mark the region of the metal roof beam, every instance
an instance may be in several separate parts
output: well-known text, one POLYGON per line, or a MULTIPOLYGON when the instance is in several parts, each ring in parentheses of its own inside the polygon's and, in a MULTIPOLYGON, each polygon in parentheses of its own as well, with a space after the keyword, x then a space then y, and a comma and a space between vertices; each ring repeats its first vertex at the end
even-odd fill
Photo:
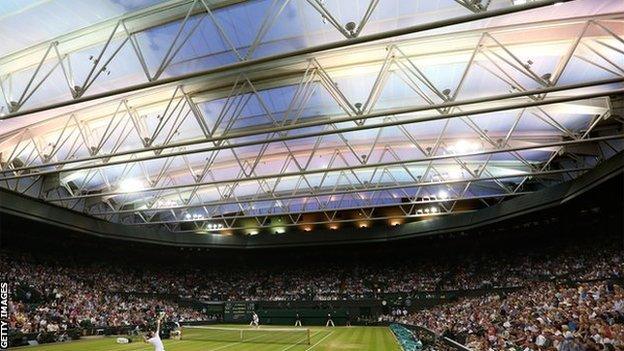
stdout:
MULTIPOLYGON (((469 182, 485 182, 500 179, 520 178, 522 175, 504 175, 506 176, 476 178, 460 180, 451 180, 435 182, 428 182, 408 183, 394 186, 382 187, 382 190, 397 189, 417 187, 429 187, 453 184, 463 184, 469 182)), ((558 174, 584 172, 590 170, 591 167, 562 169, 547 171, 536 171, 525 174, 530 177, 548 176, 558 174)), ((216 221, 220 219, 229 219, 233 217, 226 216, 217 216, 211 218, 193 219, 179 221, 168 221, 167 223, 195 222, 216 221)), ((234 218, 252 218, 256 217, 273 216, 277 214, 269 213, 259 213, 254 215, 240 216, 235 216, 234 218)), ((335 211, 342 211, 342 209, 321 209, 308 212, 335 211)), ((491 197, 499 197, 514 196, 514 193, 503 193, 491 197)), ((376 189, 358 189, 357 192, 370 192, 376 189)), ((365 205, 364 208, 377 208, 386 206, 365 205)), ((461 201, 463 196, 455 200, 435 201, 442 202, 461 201)), ((362 209, 362 205, 357 207, 349 208, 349 210, 358 209, 362 209)), ((411 204, 405 203, 402 205, 416 205, 421 203, 415 202, 411 204)), ((399 202, 389 206, 400 206, 403 204, 399 202)), ((145 212, 142 210, 136 210, 132 213, 140 213, 145 212)), ((332 195, 341 194, 342 191, 332 193, 332 195)), ((143 224, 160 224, 160 222, 154 223, 140 223, 143 224)), ((316 195, 306 195, 307 199, 316 195)), ((353 193, 354 191, 347 190, 346 193, 353 193)), ((274 200, 278 201, 282 198, 277 198, 274 200)), ((203 206, 210 206, 210 204, 206 204, 203 206)), ((249 201, 253 203, 258 201, 249 201)), ((298 214, 303 211, 297 211, 298 214)), ((486 198, 484 197, 476 197, 479 198, 486 198)))
MULTIPOLYGON (((293 177, 305 175, 320 174, 330 172, 353 171, 351 170, 383 167, 425 162, 432 160, 441 160, 509 152, 536 149, 552 148, 552 147, 610 140, 615 140, 624 138, 624 134, 619 134, 592 138, 572 140, 568 140, 557 142, 510 148, 501 148, 476 152, 447 154, 430 156, 423 158, 392 161, 341 167, 337 167, 330 169, 319 169, 257 176, 252 176, 241 179, 231 179, 203 182, 198 182, 191 184, 184 184, 142 189, 135 191, 113 191, 101 193, 79 195, 71 197, 49 200, 56 201, 105 196, 112 196, 133 193, 131 194, 143 193, 162 190, 168 190, 188 188, 200 186, 208 186, 228 184, 243 181, 255 181, 265 179, 293 177)), ((523 174, 519 174, 515 177, 521 177, 523 174)))
MULTIPOLYGON (((264 133, 277 133, 297 129, 346 122, 439 109, 455 107, 542 94, 558 91, 572 90, 584 87, 614 83, 623 82, 624 78, 616 78, 592 83, 575 84, 566 86, 557 86, 462 101, 451 101, 439 104, 389 110, 360 115, 332 119, 297 123, 274 127, 264 130, 254 130, 235 133, 228 133, 214 137, 160 146, 148 147, 138 150, 119 151, 114 154, 96 155, 85 158, 79 158, 36 165, 19 167, 11 170, 14 174, 1 179, 20 178, 15 172, 22 172, 45 167, 56 167, 68 164, 105 160, 105 163, 83 165, 70 168, 74 171, 107 166, 129 162, 129 160, 114 160, 113 157, 128 156, 137 153, 179 148, 192 145, 207 143, 212 143, 217 146, 181 151, 174 151, 167 153, 159 152, 153 155, 135 158, 134 162, 181 155, 185 154, 205 152, 278 142, 363 130, 378 128, 382 126, 378 124, 361 125, 353 127, 302 134, 281 136, 264 140, 225 144, 217 144, 221 141, 258 135, 264 133)), ((624 92, 624 88, 619 90, 540 100, 473 110, 385 122, 383 126, 394 126, 482 114, 486 113, 562 103, 607 96, 624 92)), ((41 174, 53 173, 61 171, 58 169, 36 173, 41 174)))
POLYGON ((82 94, 73 99, 50 104, 45 106, 34 107, 26 110, 22 109, 15 110, 0 118, 6 119, 44 111, 117 95, 128 93, 138 90, 166 85, 210 74, 232 71, 281 60, 313 54, 320 52, 371 42, 448 26, 494 17, 542 7, 572 0, 540 0, 518 5, 486 11, 444 20, 437 21, 364 36, 336 42, 328 43, 280 54, 268 56, 256 59, 243 61, 215 68, 172 77, 163 78, 143 83, 84 96, 82 94))
MULTIPOLYGON (((297 211, 297 213, 306 214, 318 214, 324 212, 334 212, 355 211, 363 209, 380 209, 407 206, 420 206, 440 204, 447 202, 473 200, 508 198, 529 194, 531 192, 520 192, 513 194, 496 194, 476 196, 467 196, 463 198, 449 198, 445 200, 411 201, 388 204, 345 207, 338 209, 326 209, 324 210, 314 209, 302 211, 297 211)), ((261 217, 280 217, 287 216, 288 213, 277 213, 271 213, 252 215, 242 215, 216 216, 211 218, 193 219, 185 219, 178 221, 159 221, 140 223, 126 223, 131 226, 142 225, 150 225, 168 223, 182 223, 209 222, 218 223, 225 220, 238 219, 245 219, 261 217)), ((280 227, 282 224, 271 223, 261 227, 280 227)), ((441 210, 441 212, 427 215, 430 216, 450 214, 450 212, 446 212, 441 210)), ((403 218, 410 217, 406 214, 394 216, 394 218, 403 218)), ((90 215, 97 216, 104 215, 108 213, 90 213, 90 215)), ((132 210, 135 214, 139 212, 143 213, 149 211, 141 210, 132 210)), ((361 221, 369 219, 374 220, 373 218, 358 218, 357 221, 361 221)), ((340 221, 338 219, 321 223, 332 223, 340 221)), ((121 212, 111 212, 108 214, 116 214, 121 212)), ((241 228, 223 228, 226 229, 243 229, 241 228)), ((299 222, 290 225, 301 225, 299 222)), ((461 211, 456 211, 452 213, 458 213, 461 211)), ((407 211, 411 213, 417 211, 407 211)))
MULTIPOLYGON (((434 47, 440 42, 447 42, 448 34, 423 37, 402 41, 395 41, 390 47, 398 50, 397 44, 403 47, 412 47, 416 42, 418 49, 411 49, 414 53, 407 59, 435 59, 430 55, 440 55, 448 60, 449 54, 460 55, 466 51, 475 51, 474 37, 478 34, 483 35, 483 30, 473 30, 466 32, 452 33, 455 41, 452 52, 438 50, 429 52, 427 48, 434 47)), ((222 98, 228 95, 231 88, 238 76, 234 74, 229 76, 205 77, 184 82, 183 88, 186 95, 192 97, 196 103, 222 98)), ((259 89, 270 89, 276 87, 296 84, 305 68, 299 63, 285 66, 281 63, 279 72, 271 70, 254 70, 244 74, 253 81, 255 86, 259 89)), ((376 57, 372 62, 370 57, 370 45, 356 51, 362 51, 362 55, 354 55, 354 51, 335 53, 328 53, 328 58, 323 58, 326 67, 322 68, 334 75, 342 74, 351 67, 363 65, 367 66, 388 61, 388 57, 376 57), (360 57, 368 57, 364 62, 360 57), (332 59, 338 55, 340 60, 332 59)), ((585 23, 586 27, 591 21, 599 28, 598 18, 605 21, 610 18, 618 18, 611 14, 596 17, 581 17, 572 19, 554 20, 538 23, 490 28, 484 33, 504 33, 508 31, 525 30, 530 30, 543 27, 548 29, 548 35, 552 35, 552 25, 571 25, 585 23)), ((172 92, 166 91, 159 93, 163 88, 132 95, 131 99, 133 107, 145 110, 156 108, 158 104, 165 104, 172 92)), ((107 118, 113 113, 110 101, 108 101, 72 111, 80 120, 95 120, 101 118, 107 118)), ((52 124, 55 119, 61 119, 65 115, 60 115, 32 123, 28 127, 35 128, 42 128, 44 123, 52 129, 59 128, 58 123, 52 124)), ((543 36, 556 44, 569 38, 543 36)), ((386 44, 373 46, 381 52, 385 54, 386 44)), ((167 86, 165 90, 178 90, 182 85, 167 86)), ((514 43, 520 45, 527 43, 522 40, 517 42, 514 38, 514 43)), ((576 55, 592 64, 592 60, 576 55)), ((0 136, 5 137, 13 134, 10 132, 0 136)), ((525 38, 526 36, 519 35, 514 37, 525 38)), ((582 35, 575 35, 577 41, 582 35)), ((612 34, 603 31, 607 36, 612 34)), ((597 65, 599 70, 603 66, 597 65)))
MULTIPOLYGON (((195 0, 170 0, 149 7, 100 22, 19 50, 0 57, 0 73, 8 73, 8 71, 15 71, 32 65, 39 61, 45 51, 53 44, 62 45, 64 54, 105 42, 113 33, 113 38, 123 36, 124 32, 116 30, 120 22, 126 23, 128 31, 132 34, 182 19, 186 15, 188 8, 195 0)), ((204 0, 209 6, 213 10, 241 3, 248 0, 204 0)), ((191 15, 201 13, 201 9, 197 8, 191 15)))

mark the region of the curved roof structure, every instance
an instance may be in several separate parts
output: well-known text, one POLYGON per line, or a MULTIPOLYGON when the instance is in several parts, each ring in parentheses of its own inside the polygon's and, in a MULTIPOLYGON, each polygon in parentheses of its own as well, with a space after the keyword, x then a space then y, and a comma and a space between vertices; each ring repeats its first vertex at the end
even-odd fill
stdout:
POLYGON ((278 234, 293 227, 308 231, 318 227, 365 226, 379 220, 394 225, 409 221, 475 211, 576 178, 622 150, 624 134, 622 112, 624 87, 624 2, 613 0, 548 1, 401 0, 201 0, 145 1, 100 0, 78 5, 73 1, 28 1, 0 4, 0 41, 8 44, 0 49, 0 181, 1 187, 109 221, 132 226, 159 226, 171 232, 257 233, 265 228, 278 234))

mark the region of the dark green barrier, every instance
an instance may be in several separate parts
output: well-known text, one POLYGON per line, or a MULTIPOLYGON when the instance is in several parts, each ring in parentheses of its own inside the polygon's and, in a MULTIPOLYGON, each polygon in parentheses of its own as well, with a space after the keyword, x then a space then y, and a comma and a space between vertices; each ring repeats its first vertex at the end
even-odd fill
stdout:
POLYGON ((25 333, 13 331, 8 333, 8 342, 10 347, 15 347, 28 345, 28 342, 36 340, 39 344, 50 343, 61 341, 76 340, 81 337, 82 329, 70 329, 63 332, 54 332, 32 333, 25 333))

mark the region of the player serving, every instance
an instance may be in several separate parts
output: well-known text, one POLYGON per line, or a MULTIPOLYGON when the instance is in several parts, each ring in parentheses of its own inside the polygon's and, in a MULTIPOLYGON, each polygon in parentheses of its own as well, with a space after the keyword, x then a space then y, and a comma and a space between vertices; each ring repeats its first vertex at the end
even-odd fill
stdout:
POLYGON ((250 322, 250 326, 255 326, 257 329, 259 326, 259 318, 256 312, 254 311, 252 315, 252 321, 250 322))
POLYGON ((154 351, 165 351, 163 343, 159 335, 160 329, 161 321, 164 316, 164 312, 157 318, 156 325, 156 331, 148 331, 148 333, 147 334, 143 336, 144 340, 144 342, 148 343, 154 346, 154 351))

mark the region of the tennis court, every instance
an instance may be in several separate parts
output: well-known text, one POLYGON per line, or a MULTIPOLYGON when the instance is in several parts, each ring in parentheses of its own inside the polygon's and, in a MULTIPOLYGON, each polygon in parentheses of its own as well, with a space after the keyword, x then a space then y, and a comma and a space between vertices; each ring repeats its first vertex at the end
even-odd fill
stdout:
MULTIPOLYGON (((182 340, 164 340, 166 351, 216 351, 220 350, 233 351, 307 351, 356 350, 360 351, 385 350, 391 351, 400 350, 390 330, 386 327, 343 327, 327 328, 313 327, 309 328, 310 338, 308 343, 303 333, 284 333, 278 332, 271 334, 273 327, 260 327, 264 332, 250 336, 246 341, 222 340, 233 338, 227 331, 220 335, 211 329, 184 329, 182 340)), ((109 337, 87 340, 85 339, 68 343, 61 343, 17 348, 41 351, 144 351, 153 350, 153 347, 142 342, 139 337, 134 336, 131 344, 119 344, 115 342, 116 337, 109 337)), ((237 331, 241 326, 224 325, 223 328, 231 328, 237 331)))

